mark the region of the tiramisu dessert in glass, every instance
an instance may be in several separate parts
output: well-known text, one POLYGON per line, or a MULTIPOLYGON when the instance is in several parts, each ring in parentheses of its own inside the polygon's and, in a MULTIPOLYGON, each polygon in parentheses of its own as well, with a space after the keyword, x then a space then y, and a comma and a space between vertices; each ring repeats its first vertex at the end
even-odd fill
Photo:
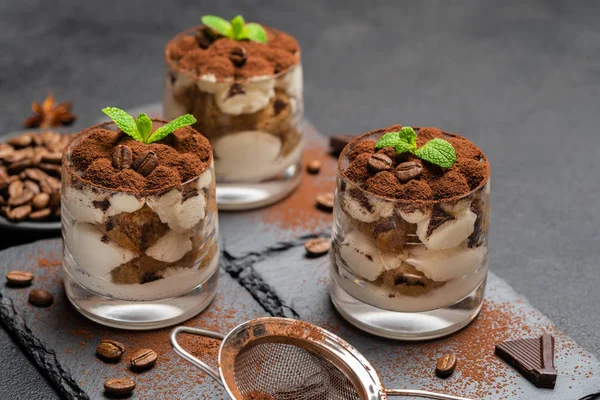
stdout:
POLYGON ((475 318, 481 308, 487 273, 487 238, 490 208, 490 174, 488 161, 482 151, 466 138, 431 127, 412 128, 397 125, 364 134, 347 145, 340 156, 334 210, 331 295, 333 303, 344 317, 359 328, 380 336, 408 340, 418 340, 439 337, 457 331, 475 318))
POLYGON ((105 325, 131 329, 151 329, 175 324, 191 317, 206 308, 215 295, 218 277, 218 225, 212 150, 208 140, 190 126, 196 119, 188 114, 169 122, 151 119, 142 113, 135 119, 117 108, 105 108, 104 112, 115 121, 90 127, 75 136, 66 149, 63 158, 62 191, 62 220, 64 281, 67 295, 76 308, 87 317, 105 325))
POLYGON ((219 209, 248 209, 264 206, 280 200, 296 188, 300 179, 300 166, 303 144, 302 120, 303 116, 303 79, 299 45, 293 37, 281 31, 254 23, 246 23, 241 16, 234 17, 230 22, 214 16, 204 16, 202 25, 180 33, 167 44, 165 53, 166 65, 163 112, 167 119, 186 113, 193 114, 198 121, 193 125, 210 140, 214 151, 219 209))

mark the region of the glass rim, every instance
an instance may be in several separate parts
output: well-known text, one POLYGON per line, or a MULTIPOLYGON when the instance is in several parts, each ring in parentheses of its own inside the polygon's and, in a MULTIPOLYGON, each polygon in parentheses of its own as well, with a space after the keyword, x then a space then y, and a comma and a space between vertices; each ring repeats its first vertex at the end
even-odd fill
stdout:
MULTIPOLYGON (((141 197, 164 194, 174 189, 181 188, 193 182, 206 172, 211 170, 213 166, 214 160, 212 145, 210 147, 210 163, 208 163, 208 167, 197 175, 187 181, 163 188, 150 190, 137 191, 128 189, 126 190, 121 190, 105 187, 84 179, 79 175, 75 171, 67 160, 67 156, 71 154, 74 143, 79 140, 90 134, 92 130, 104 127, 110 125, 116 125, 115 121, 107 121, 86 128, 74 135, 69 141, 65 147, 61 160, 62 174, 67 174, 74 180, 87 187, 104 192, 119 193, 124 193, 141 197)), ((165 124, 170 121, 157 118, 150 118, 154 122, 159 122, 165 124)), ((179 129, 190 129, 196 133, 201 135, 198 131, 190 126, 187 126, 179 129)))
MULTIPOLYGON (((376 134, 372 132, 367 132, 355 138, 346 145, 340 154, 338 161, 338 178, 352 185, 358 189, 366 196, 379 199, 384 201, 404 204, 408 206, 422 205, 425 206, 431 206, 443 203, 454 203, 471 196, 476 192, 480 190, 490 181, 491 173, 484 179, 480 183, 478 186, 463 194, 449 198, 433 200, 422 200, 418 199, 410 200, 387 197, 370 192, 363 188, 358 184, 350 179, 346 175, 342 165, 343 159, 354 145, 368 136, 376 134)), ((454 133, 442 131, 444 135, 461 139, 469 140, 470 143, 475 144, 465 137, 461 135, 454 133)), ((489 160, 483 151, 475 145, 480 150, 489 172, 490 170, 489 160)), ((422 127, 415 127, 411 127, 417 132, 422 127)))
MULTIPOLYGON (((165 60, 170 70, 182 73, 189 77, 199 81, 214 83, 244 84, 262 82, 274 79, 278 79, 302 64, 301 59, 301 49, 298 50, 299 62, 275 74, 260 76, 260 78, 252 77, 243 79, 225 78, 215 78, 215 80, 204 79, 200 76, 193 72, 180 67, 169 55, 168 50, 171 44, 177 40, 196 32, 205 25, 198 25, 191 28, 189 28, 179 33, 170 39, 165 47, 164 54, 165 60)), ((274 28, 268 27, 271 30, 280 31, 274 28)))

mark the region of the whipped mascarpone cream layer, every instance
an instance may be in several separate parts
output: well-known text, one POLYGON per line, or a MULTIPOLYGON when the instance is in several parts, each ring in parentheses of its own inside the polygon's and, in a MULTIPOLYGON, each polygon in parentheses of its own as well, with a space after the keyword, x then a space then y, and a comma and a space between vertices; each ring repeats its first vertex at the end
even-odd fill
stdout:
POLYGON ((69 273, 75 275, 74 279, 88 288, 102 295, 111 296, 124 300, 135 301, 147 301, 158 300, 177 296, 189 292, 197 286, 209 279, 218 268, 219 257, 214 257, 210 264, 200 269, 199 265, 191 268, 175 267, 171 267, 158 272, 157 275, 160 279, 142 284, 117 284, 110 281, 110 274, 102 275, 93 275, 81 270, 74 270, 69 273))
POLYGON ((140 199, 132 195, 124 193, 111 194, 107 192, 97 193, 87 187, 82 190, 71 187, 66 188, 65 196, 67 215, 73 222, 71 229, 66 231, 65 238, 69 250, 75 262, 89 274, 110 281, 110 272, 121 265, 134 259, 139 255, 106 239, 104 232, 95 225, 105 224, 109 217, 124 212, 130 213, 140 210, 146 203, 170 229, 150 247, 145 250, 145 254, 159 261, 169 263, 177 261, 193 248, 191 238, 194 234, 193 229, 206 217, 206 199, 202 190, 213 181, 212 170, 208 169, 197 180, 198 195, 184 199, 181 190, 173 189, 161 196, 150 196, 140 199), (99 203, 104 206, 99 208, 99 203))
POLYGON ((403 262, 413 266, 428 278, 438 282, 442 282, 462 277, 476 270, 483 263, 488 249, 484 246, 471 248, 467 246, 467 240, 474 231, 477 216, 471 209, 471 197, 450 203, 441 203, 440 207, 453 218, 440 223, 432 222, 431 208, 404 210, 397 208, 397 202, 366 196, 360 201, 346 190, 342 195, 342 208, 351 217, 361 222, 372 223, 384 218, 390 218, 395 213, 408 223, 417 225, 416 234, 423 245, 406 245, 402 251, 397 253, 382 251, 376 247, 374 239, 353 228, 352 221, 342 221, 346 232, 339 252, 349 268, 364 279, 374 282, 385 270, 394 270, 403 262), (431 222, 435 225, 430 227, 431 222))
MULTIPOLYGON (((290 97, 292 115, 298 114, 298 110, 302 103, 303 89, 303 74, 301 65, 292 66, 285 74, 278 77, 266 76, 256 76, 243 83, 236 83, 232 78, 228 80, 218 80, 214 74, 206 74, 198 78, 190 76, 187 72, 172 71, 176 81, 171 85, 171 77, 167 75, 166 85, 172 86, 172 90, 177 94, 187 92, 191 86, 196 86, 200 91, 212 94, 219 109, 222 113, 233 116, 254 113, 266 107, 275 95, 275 88, 283 89, 290 97), (231 85, 237 85, 243 89, 232 92, 231 85)), ((167 108, 164 113, 168 116, 184 114, 188 112, 183 106, 171 101, 165 101, 167 108)), ((168 98, 173 97, 166 94, 168 98)))
MULTIPOLYGON (((256 112, 266 107, 275 95, 275 87, 284 90, 289 96, 292 118, 300 119, 303 93, 303 77, 301 65, 296 65, 284 74, 276 78, 265 76, 254 77, 249 82, 238 84, 232 81, 218 81, 214 75, 209 74, 196 79, 183 72, 173 72, 176 78, 173 87, 174 93, 182 93, 189 90, 190 86, 196 85, 200 91, 212 94, 220 111, 233 117, 256 112), (241 86, 242 90, 232 92, 231 88, 233 84, 241 86)), ((280 138, 270 133, 257 130, 234 131, 211 140, 215 156, 215 167, 218 177, 227 180, 263 180, 272 178, 283 171, 301 157, 303 144, 299 143, 286 157, 281 157, 282 143, 280 138)), ((168 118, 184 114, 188 111, 184 105, 179 104, 165 90, 165 113, 168 118)), ((301 121, 293 119, 291 126, 298 126, 301 121)), ((171 78, 167 77, 166 85, 171 85, 171 78)))

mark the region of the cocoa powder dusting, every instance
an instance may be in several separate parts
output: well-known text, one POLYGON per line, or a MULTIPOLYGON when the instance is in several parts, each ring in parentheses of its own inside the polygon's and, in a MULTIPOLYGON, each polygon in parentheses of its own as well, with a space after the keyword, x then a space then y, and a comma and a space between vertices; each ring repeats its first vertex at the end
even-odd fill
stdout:
POLYGON ((63 164, 73 180, 105 189, 132 192, 139 194, 163 191, 177 186, 198 176, 208 169, 212 161, 212 150, 207 139, 190 127, 180 128, 160 141, 149 144, 145 144, 135 140, 120 131, 113 131, 105 128, 110 124, 101 124, 85 130, 75 137, 74 141, 79 140, 72 149, 69 165, 64 159, 63 164), (151 152, 156 156, 156 166, 152 166, 143 171, 134 165, 130 168, 116 169, 113 160, 113 154, 115 146, 126 146, 131 152, 133 160, 146 153, 151 152))
POLYGON ((172 69, 186 71, 198 77, 209 74, 213 75, 218 79, 233 79, 242 81, 257 76, 271 76, 285 71, 300 62, 300 47, 294 38, 276 29, 264 26, 267 36, 266 44, 246 40, 238 41, 220 35, 216 32, 203 26, 199 26, 183 32, 171 40, 166 47, 165 54, 166 59, 172 69), (246 58, 244 63, 236 62, 230 58, 231 51, 241 47, 245 52, 246 58))
POLYGON ((377 153, 383 153, 392 160, 392 169, 385 173, 379 172, 375 168, 368 169, 368 160, 374 152, 376 142, 372 139, 373 135, 381 135, 401 129, 400 124, 372 131, 356 139, 347 146, 340 157, 339 170, 347 179, 365 191, 382 197, 416 202, 422 202, 442 200, 456 200, 481 186, 489 176, 489 165, 482 151, 467 139, 455 134, 446 132, 434 127, 414 127, 417 134, 417 147, 422 146, 428 141, 435 138, 442 138, 451 143, 456 151, 457 159, 454 165, 450 168, 445 169, 421 160, 408 153, 397 154, 394 148, 389 147, 378 150, 377 153), (418 161, 422 167, 420 171, 408 180, 399 178, 394 174, 395 170, 402 162, 418 161), (342 168, 342 160, 349 163, 347 167, 342 168))
POLYGON ((444 339, 416 344, 395 343, 388 348, 399 364, 379 369, 379 373, 383 380, 390 379, 399 371, 403 371, 407 380, 407 385, 419 385, 421 389, 437 391, 443 386, 444 393, 478 399, 489 398, 504 400, 519 397, 518 387, 515 383, 513 369, 493 354, 495 344, 507 340, 528 337, 537 337, 544 333, 551 333, 556 338, 557 354, 572 351, 566 347, 575 345, 566 339, 565 335, 551 325, 532 323, 527 322, 532 319, 525 311, 508 302, 499 303, 486 300, 479 316, 466 328, 444 339), (454 374, 440 385, 441 380, 435 377, 433 369, 438 358, 445 353, 452 353, 456 355, 459 365, 454 374), (430 375, 432 379, 423 379, 430 375))

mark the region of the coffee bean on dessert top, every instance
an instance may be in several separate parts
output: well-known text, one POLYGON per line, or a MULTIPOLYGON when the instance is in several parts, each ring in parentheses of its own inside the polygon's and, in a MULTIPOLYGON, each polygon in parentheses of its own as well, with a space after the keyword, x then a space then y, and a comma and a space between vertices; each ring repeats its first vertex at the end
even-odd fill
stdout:
POLYGON ((325 254, 329 251, 331 247, 331 241, 327 238, 313 238, 306 241, 304 246, 306 251, 307 256, 312 257, 317 257, 325 254))
POLYGON ((124 170, 130 168, 132 163, 132 154, 131 150, 128 146, 124 145, 119 145, 114 148, 112 158, 112 164, 116 170, 124 170))
POLYGON ((410 161, 399 164, 396 168, 395 174, 397 179, 401 182, 407 182, 421 175, 423 171, 423 167, 421 161, 415 160, 417 161, 410 161))
POLYGON ((54 299, 52 294, 47 291, 43 289, 35 289, 30 292, 28 299, 29 303, 35 306, 40 307, 47 307, 53 304, 54 299))
POLYGON ((31 272, 14 270, 7 273, 6 275, 7 285, 15 287, 22 287, 29 286, 33 280, 34 276, 31 272))
POLYGON ((369 158, 368 163, 368 168, 373 172, 378 172, 390 170, 393 166, 393 162, 391 158, 386 155, 382 153, 375 153, 369 158))
POLYGON ((450 376, 454 371, 456 367, 457 361, 455 354, 445 354, 440 357, 437 363, 435 371, 437 376, 441 378, 446 378, 450 376))
POLYGON ((333 211, 334 203, 334 194, 332 193, 322 193, 316 196, 316 206, 324 211, 331 212, 333 211))
POLYGON ((246 63, 247 55, 245 48, 241 46, 237 46, 232 49, 229 55, 229 58, 233 64, 237 67, 241 67, 246 63))
POLYGON ((108 380, 104 382, 104 386, 105 392, 108 396, 126 396, 130 394, 136 388, 136 384, 132 379, 128 378, 114 378, 108 380))
POLYGON ((145 151, 138 156, 132 164, 132 168, 143 176, 147 176, 156 168, 158 161, 156 156, 154 152, 150 151, 145 151))
POLYGON ((108 339, 106 340, 102 340, 96 349, 97 355, 102 359, 108 361, 116 361, 121 358, 125 351, 125 347, 122 343, 112 340, 108 339))
POLYGON ((314 174, 318 174, 320 171, 322 165, 321 161, 317 160, 311 160, 306 164, 306 168, 309 173, 314 174))
POLYGON ((131 356, 130 361, 131 368, 134 370, 145 370, 153 367, 156 362, 158 358, 158 354, 154 350, 150 349, 142 349, 137 351, 131 356))

